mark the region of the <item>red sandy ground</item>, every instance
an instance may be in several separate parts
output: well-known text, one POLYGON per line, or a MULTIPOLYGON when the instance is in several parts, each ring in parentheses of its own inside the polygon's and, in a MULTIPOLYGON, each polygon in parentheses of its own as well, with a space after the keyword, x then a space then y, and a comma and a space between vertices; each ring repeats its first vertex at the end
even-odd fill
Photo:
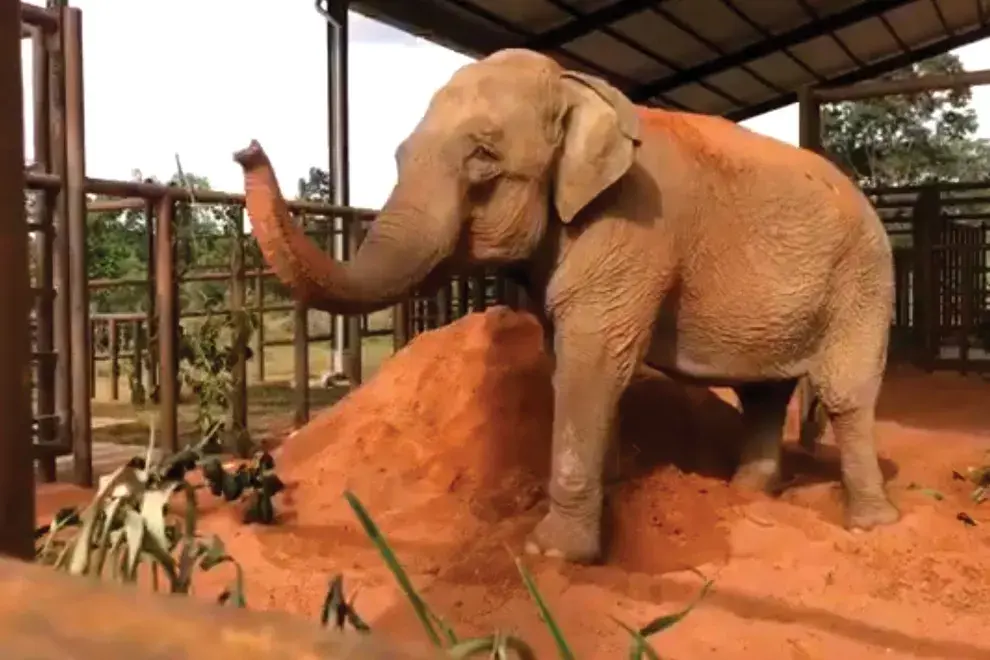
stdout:
MULTIPOLYGON (((610 617, 640 625, 691 600, 701 583, 686 567, 695 567, 716 580, 715 591, 682 624, 652 640, 664 658, 717 658, 990 658, 990 504, 976 506, 969 500, 970 484, 953 478, 952 471, 983 463, 990 448, 990 384, 975 376, 931 375, 891 368, 879 410, 878 441, 891 493, 905 515, 897 525, 861 535, 842 529, 837 456, 830 439, 815 458, 788 444, 787 471, 795 483, 778 499, 734 492, 727 485, 740 423, 730 394, 647 379, 635 383, 624 401, 618 478, 609 489, 609 558, 603 567, 579 567, 523 556, 579 658, 623 658, 628 639, 610 617), (978 524, 972 528, 955 519, 964 510, 978 524), (938 501, 922 489, 934 489, 945 495, 938 501)), ((532 318, 497 308, 422 336, 384 365, 373 380, 287 440, 276 456, 290 491, 280 496, 281 525, 271 528, 245 527, 207 495, 204 526, 222 536, 247 571, 249 605, 317 617, 329 576, 342 571, 347 586, 360 589, 356 607, 378 629, 419 639, 422 631, 340 494, 350 488, 362 499, 430 605, 464 635, 510 631, 530 641, 540 657, 554 657, 549 638, 521 584, 510 553, 522 553, 522 539, 547 508, 542 488, 549 455, 551 388, 538 325, 532 318)), ((64 487, 41 492, 38 513, 47 515, 74 495, 64 487)), ((207 574, 199 584, 204 597, 215 594, 226 577, 207 574)))

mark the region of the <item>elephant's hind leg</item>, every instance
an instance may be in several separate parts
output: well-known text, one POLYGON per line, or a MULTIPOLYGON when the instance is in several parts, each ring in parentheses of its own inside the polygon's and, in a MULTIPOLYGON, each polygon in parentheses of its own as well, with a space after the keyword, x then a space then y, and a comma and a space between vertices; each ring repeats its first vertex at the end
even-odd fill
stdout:
POLYGON ((820 361, 810 374, 810 380, 830 421, 840 454, 842 480, 846 496, 845 511, 845 527, 864 530, 898 521, 899 513, 886 494, 875 443, 875 409, 885 363, 887 315, 870 322, 861 317, 859 322, 833 324, 835 329, 826 342, 820 361))
POLYGON ((780 487, 780 465, 782 440, 787 407, 795 387, 795 381, 789 380, 746 384, 734 388, 742 407, 744 434, 740 457, 740 465, 733 479, 733 485, 744 489, 773 492, 780 487))

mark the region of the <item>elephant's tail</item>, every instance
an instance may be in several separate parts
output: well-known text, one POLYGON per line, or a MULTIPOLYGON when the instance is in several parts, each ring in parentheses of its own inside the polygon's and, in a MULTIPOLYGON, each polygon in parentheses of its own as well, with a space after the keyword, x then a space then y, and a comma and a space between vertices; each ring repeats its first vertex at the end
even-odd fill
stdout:
POLYGON ((827 423, 827 415, 817 395, 808 391, 808 400, 800 405, 801 413, 799 439, 800 446, 809 453, 814 453, 818 445, 824 437, 827 423))

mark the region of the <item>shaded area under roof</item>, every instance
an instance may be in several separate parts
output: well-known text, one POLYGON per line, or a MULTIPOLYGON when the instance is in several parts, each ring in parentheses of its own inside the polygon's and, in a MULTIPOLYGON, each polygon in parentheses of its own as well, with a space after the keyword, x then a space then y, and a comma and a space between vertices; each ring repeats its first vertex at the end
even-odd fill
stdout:
POLYGON ((990 36, 990 0, 352 0, 351 7, 360 13, 474 57, 507 47, 526 47, 545 52, 569 67, 606 77, 639 103, 725 116, 740 121, 795 102, 797 90, 807 85, 845 85, 865 80, 990 36))

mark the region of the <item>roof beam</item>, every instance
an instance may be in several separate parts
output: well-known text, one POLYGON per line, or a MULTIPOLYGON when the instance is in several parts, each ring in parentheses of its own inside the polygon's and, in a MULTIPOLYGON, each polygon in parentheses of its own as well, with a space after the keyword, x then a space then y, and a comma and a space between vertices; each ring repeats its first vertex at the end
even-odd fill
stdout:
MULTIPOLYGON (((964 33, 957 32, 952 36, 912 50, 908 52, 903 52, 865 67, 853 70, 829 80, 826 88, 830 87, 850 85, 881 76, 979 40, 990 37, 990 25, 984 25, 964 33)), ((742 121, 772 111, 797 101, 797 92, 791 92, 767 100, 744 109, 727 112, 723 116, 734 121, 742 121)))
POLYGON ((726 57, 715 59, 655 81, 640 86, 631 92, 631 98, 636 102, 644 102, 657 95, 731 69, 760 58, 874 17, 915 1, 916 0, 875 0, 871 2, 862 2, 842 11, 819 20, 810 22, 766 40, 756 42, 726 57))
POLYGON ((620 1, 587 14, 580 18, 566 23, 536 36, 532 40, 525 44, 526 49, 543 50, 554 48, 575 40, 593 32, 602 27, 610 25, 634 14, 666 1, 667 0, 620 0, 620 1))

